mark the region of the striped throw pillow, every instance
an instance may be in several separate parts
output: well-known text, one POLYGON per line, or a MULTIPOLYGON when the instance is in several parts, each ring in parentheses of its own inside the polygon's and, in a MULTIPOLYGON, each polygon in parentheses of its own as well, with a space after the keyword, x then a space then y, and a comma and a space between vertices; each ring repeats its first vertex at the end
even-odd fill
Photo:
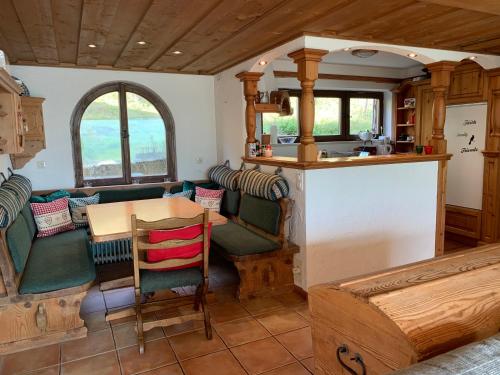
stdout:
POLYGON ((254 170, 246 170, 241 173, 239 181, 240 190, 251 195, 274 201, 288 196, 289 192, 289 187, 287 182, 282 176, 267 174, 254 170))
POLYGON ((218 165, 209 169, 208 176, 211 181, 215 182, 226 189, 235 191, 238 187, 238 182, 241 172, 240 170, 234 170, 224 165, 218 165))
POLYGON ((3 228, 9 227, 10 223, 14 221, 22 207, 18 198, 16 194, 12 190, 6 189, 2 187, 0 190, 0 227, 3 228))
POLYGON ((31 206, 38 231, 37 237, 47 237, 59 233, 75 229, 68 207, 68 198, 63 198, 47 203, 31 203, 31 206))
POLYGON ((88 219, 86 213, 86 207, 89 205, 94 205, 99 203, 99 192, 89 197, 69 198, 69 206, 71 213, 71 217, 72 221, 77 228, 86 227, 88 226, 88 219))

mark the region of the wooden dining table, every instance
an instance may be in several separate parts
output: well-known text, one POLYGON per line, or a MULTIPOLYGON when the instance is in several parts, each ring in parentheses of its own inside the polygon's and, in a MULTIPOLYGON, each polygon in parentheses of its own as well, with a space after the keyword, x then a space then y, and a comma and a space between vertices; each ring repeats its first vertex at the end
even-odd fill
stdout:
MULTIPOLYGON (((184 197, 174 197, 172 198, 163 198, 109 203, 87 206, 87 215, 92 237, 92 241, 97 243, 121 239, 131 238, 131 216, 135 214, 137 218, 146 221, 153 221, 170 218, 191 218, 203 213, 204 210, 202 206, 184 197)), ((227 218, 214 211, 209 211, 209 221, 214 225, 222 225, 227 223, 227 218)))

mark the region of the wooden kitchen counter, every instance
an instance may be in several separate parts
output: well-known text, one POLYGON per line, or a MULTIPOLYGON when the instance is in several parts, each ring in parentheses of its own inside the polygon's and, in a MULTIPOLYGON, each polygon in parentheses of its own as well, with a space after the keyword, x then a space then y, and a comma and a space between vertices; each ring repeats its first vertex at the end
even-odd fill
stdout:
POLYGON ((242 158, 244 162, 248 163, 284 167, 282 168, 305 169, 321 169, 364 166, 386 164, 409 163, 449 160, 452 155, 446 154, 417 155, 413 153, 411 154, 402 154, 380 155, 361 157, 343 157, 325 158, 315 162, 298 162, 296 157, 286 157, 282 156, 249 158, 245 157, 242 158))

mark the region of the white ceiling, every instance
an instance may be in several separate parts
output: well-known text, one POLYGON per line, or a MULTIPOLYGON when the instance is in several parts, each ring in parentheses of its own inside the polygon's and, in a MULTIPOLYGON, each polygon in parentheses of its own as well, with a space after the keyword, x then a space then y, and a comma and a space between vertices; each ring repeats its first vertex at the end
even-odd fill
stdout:
POLYGON ((417 66, 424 65, 410 58, 386 52, 380 51, 376 54, 367 58, 360 58, 352 55, 350 51, 337 51, 329 54, 323 57, 322 61, 326 63, 371 66, 406 69, 417 66))

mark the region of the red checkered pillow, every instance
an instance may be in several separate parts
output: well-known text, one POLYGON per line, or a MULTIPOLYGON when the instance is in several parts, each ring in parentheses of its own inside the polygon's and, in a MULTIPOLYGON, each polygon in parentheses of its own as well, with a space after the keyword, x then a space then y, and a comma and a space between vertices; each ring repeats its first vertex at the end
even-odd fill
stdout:
POLYGON ((212 211, 220 212, 221 201, 224 193, 224 189, 220 189, 216 190, 208 189, 196 186, 195 202, 199 204, 204 208, 207 208, 212 211))
POLYGON ((61 198, 48 203, 30 203, 38 230, 37 237, 47 237, 59 233, 75 229, 68 207, 68 198, 61 198))

